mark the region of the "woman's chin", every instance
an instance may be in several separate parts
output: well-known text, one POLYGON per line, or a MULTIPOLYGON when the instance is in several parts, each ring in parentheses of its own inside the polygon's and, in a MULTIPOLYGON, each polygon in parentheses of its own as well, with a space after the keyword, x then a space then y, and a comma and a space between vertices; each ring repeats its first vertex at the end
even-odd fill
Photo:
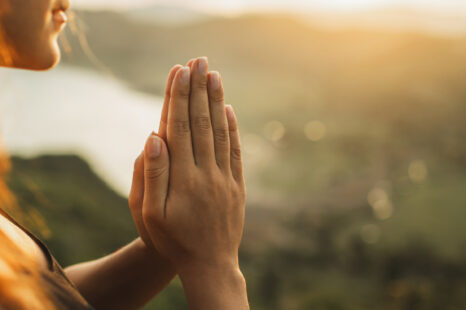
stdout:
POLYGON ((31 57, 26 57, 16 62, 14 66, 21 69, 33 70, 38 71, 43 71, 51 69, 56 66, 59 62, 61 58, 61 54, 60 50, 57 44, 47 51, 43 51, 42 53, 37 53, 31 57))
POLYGON ((59 53, 53 57, 51 57, 48 59, 43 61, 34 68, 31 68, 31 70, 43 71, 52 69, 53 68, 58 64, 61 58, 60 55, 60 53, 59 53))

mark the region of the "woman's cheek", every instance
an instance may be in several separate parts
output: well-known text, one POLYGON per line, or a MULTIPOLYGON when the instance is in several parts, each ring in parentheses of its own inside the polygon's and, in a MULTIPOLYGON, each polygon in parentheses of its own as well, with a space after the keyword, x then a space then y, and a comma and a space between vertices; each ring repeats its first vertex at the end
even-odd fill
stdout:
POLYGON ((6 6, 10 8, 0 17, 7 39, 15 59, 13 66, 27 69, 44 70, 53 67, 59 59, 60 55, 57 43, 57 39, 59 31, 55 25, 52 13, 50 0, 11 0, 6 6))

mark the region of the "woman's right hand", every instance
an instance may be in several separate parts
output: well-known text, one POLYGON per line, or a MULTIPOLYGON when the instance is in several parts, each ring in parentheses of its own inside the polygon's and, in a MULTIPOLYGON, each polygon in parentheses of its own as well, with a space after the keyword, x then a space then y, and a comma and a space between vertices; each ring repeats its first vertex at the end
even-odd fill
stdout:
POLYGON ((237 120, 231 106, 225 107, 222 80, 217 72, 208 73, 207 59, 199 58, 192 62, 190 67, 185 67, 177 71, 171 90, 171 99, 168 106, 166 136, 168 148, 162 139, 152 134, 147 141, 144 154, 145 188, 143 207, 143 220, 148 233, 158 251, 170 259, 176 268, 185 287, 188 300, 192 308, 213 309, 248 309, 244 278, 240 271, 238 261, 238 250, 243 233, 246 192, 244 181, 237 120))

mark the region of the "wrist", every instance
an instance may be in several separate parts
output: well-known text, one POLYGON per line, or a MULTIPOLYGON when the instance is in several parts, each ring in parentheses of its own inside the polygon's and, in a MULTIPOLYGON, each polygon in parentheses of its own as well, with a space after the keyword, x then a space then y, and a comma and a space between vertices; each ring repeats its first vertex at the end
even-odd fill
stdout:
POLYGON ((226 272, 232 274, 239 273, 241 274, 239 263, 237 259, 211 259, 207 260, 191 260, 182 264, 177 267, 180 277, 190 277, 194 275, 199 276, 200 274, 204 274, 208 275, 213 274, 226 272))
POLYGON ((245 287, 245 279, 237 260, 212 260, 210 261, 193 261, 184 265, 178 269, 178 273, 181 280, 184 285, 193 285, 207 287, 211 285, 218 287, 233 288, 233 287, 240 288, 245 287))
POLYGON ((228 310, 233 309, 238 310, 249 309, 247 295, 246 281, 237 263, 232 263, 228 261, 218 261, 218 262, 207 264, 203 262, 191 263, 183 267, 179 272, 179 276, 183 285, 190 309, 223 309, 228 310))

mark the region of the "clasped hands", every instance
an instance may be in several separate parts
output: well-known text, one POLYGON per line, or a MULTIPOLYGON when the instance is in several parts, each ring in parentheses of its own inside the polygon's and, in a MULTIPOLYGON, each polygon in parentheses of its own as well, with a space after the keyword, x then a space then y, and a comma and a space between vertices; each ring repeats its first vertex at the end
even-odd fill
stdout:
POLYGON ((152 133, 147 140, 144 150, 135 162, 133 183, 129 199, 130 208, 141 238, 147 247, 152 249, 169 260, 178 274, 187 276, 217 268, 225 270, 239 269, 238 260, 238 250, 242 236, 246 196, 237 119, 231 106, 225 105, 222 81, 219 72, 209 72, 207 58, 198 58, 189 62, 187 66, 177 65, 170 71, 158 134, 152 133))

